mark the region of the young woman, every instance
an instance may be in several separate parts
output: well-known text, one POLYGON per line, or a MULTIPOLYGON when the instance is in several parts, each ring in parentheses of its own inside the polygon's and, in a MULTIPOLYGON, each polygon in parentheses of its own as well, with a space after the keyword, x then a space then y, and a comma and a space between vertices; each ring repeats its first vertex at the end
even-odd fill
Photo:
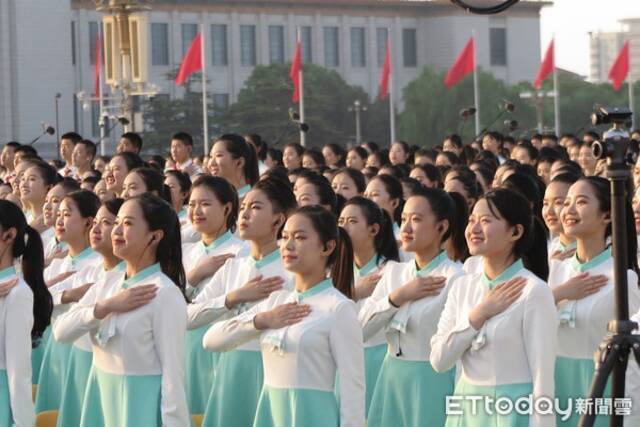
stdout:
POLYGON ((337 144, 333 143, 329 143, 324 145, 322 149, 322 154, 324 158, 326 165, 332 169, 338 169, 345 166, 345 157, 346 153, 343 147, 337 144))
POLYGON ((47 163, 41 161, 35 163, 26 170, 21 180, 20 191, 21 198, 25 212, 29 212, 27 216, 30 226, 34 228, 39 232, 43 232, 47 227, 44 220, 43 209, 48 191, 53 187, 59 178, 56 170, 47 163))
POLYGON ((265 378, 253 425, 278 427, 317 426, 364 426, 365 400, 362 332, 357 319, 356 308, 351 298, 353 273, 352 266, 351 247, 347 233, 335 225, 335 216, 325 209, 318 206, 301 207, 288 219, 283 234, 281 249, 285 268, 294 275, 295 290, 284 290, 272 293, 267 299, 233 319, 215 324, 205 335, 203 342, 206 348, 216 351, 228 351, 259 338, 263 358, 265 378), (337 377, 339 377, 339 403, 334 392, 337 377))
POLYGON ((107 168, 105 169, 104 178, 107 190, 113 193, 118 197, 122 194, 124 181, 129 172, 134 169, 145 166, 142 160, 137 154, 129 152, 123 152, 117 154, 111 159, 107 168))
MULTIPOLYGON (((110 276, 124 272, 124 263, 114 255, 111 240, 111 234, 118 211, 123 203, 124 199, 114 199, 102 204, 97 213, 90 232, 90 240, 91 248, 102 256, 102 262, 87 266, 75 274, 72 279, 64 282, 59 285, 54 295, 54 301, 58 304, 72 304, 78 302, 92 286, 100 286, 110 276)), ((69 357, 58 416, 58 426, 80 426, 81 414, 85 391, 91 368, 93 356, 91 341, 89 335, 85 334, 74 340, 64 341, 59 335, 59 326, 63 321, 64 314, 58 318, 54 332, 55 339, 66 344, 73 344, 69 357)))
POLYGON ((292 171, 298 169, 302 167, 302 157, 304 152, 304 148, 300 144, 296 143, 289 143, 284 146, 282 161, 285 167, 288 171, 292 171))
POLYGON ((368 152, 362 147, 352 147, 347 153, 346 160, 346 166, 360 171, 365 168, 368 155, 368 152))
POLYGON ((402 185, 398 179, 390 175, 379 175, 371 179, 366 188, 365 197, 375 202, 378 206, 386 211, 393 220, 393 229, 396 240, 400 240, 400 230, 399 226, 401 219, 401 215, 404 202, 402 185))
POLYGON ((411 171, 409 176, 415 179, 419 182, 426 187, 431 188, 442 188, 442 177, 440 171, 436 166, 431 164, 425 163, 426 164, 415 165, 411 171))
POLYGON ((317 205, 321 206, 332 212, 336 212, 338 201, 336 194, 333 190, 328 180, 323 176, 316 173, 305 173, 298 178, 294 187, 294 192, 298 206, 317 205))
POLYGON ((56 238, 55 231, 55 222, 57 218, 60 204, 66 195, 74 191, 81 190, 76 181, 70 178, 65 178, 50 189, 47 194, 43 208, 43 218, 46 229, 41 234, 43 244, 45 260, 45 266, 49 265, 53 258, 65 256, 68 250, 66 243, 60 241, 56 238))
POLYGON ((407 163, 411 163, 411 151, 409 146, 406 142, 400 141, 395 141, 391 146, 389 153, 389 160, 392 165, 402 164, 407 163))
POLYGON ((187 213, 186 206, 189 201, 189 197, 192 185, 189 175, 183 172, 175 170, 171 170, 164 173, 165 174, 164 184, 168 187, 171 197, 171 202, 172 206, 177 213, 182 225, 184 219, 186 221, 187 213))
POLYGON ((436 371, 445 372, 460 363, 462 369, 454 394, 459 397, 461 415, 449 414, 445 426, 482 426, 489 425, 520 426, 555 426, 555 416, 532 410, 531 418, 516 410, 505 414, 496 408, 496 399, 503 398, 515 404, 518 399, 532 394, 534 399, 553 396, 553 367, 555 355, 555 338, 556 322, 552 292, 544 281, 547 275, 546 239, 541 231, 542 227, 532 214, 529 202, 518 193, 504 189, 496 189, 482 196, 474 208, 465 231, 466 239, 471 255, 481 255, 483 262, 482 271, 460 277, 451 289, 437 327, 437 332, 431 339, 431 363, 436 371), (488 396, 494 400, 480 400, 479 409, 464 396, 488 396))
POLYGON ((319 172, 321 168, 326 168, 324 155, 320 151, 313 149, 307 149, 303 154, 302 164, 303 168, 313 170, 311 171, 319 172))
POLYGON ((91 287, 85 296, 63 317, 55 328, 56 337, 69 342, 89 333, 92 341, 93 367, 86 387, 80 426, 188 426, 190 421, 186 399, 184 377, 184 353, 186 328, 185 275, 181 262, 180 227, 176 213, 166 201, 150 194, 144 194, 125 201, 119 211, 111 236, 114 255, 126 262, 126 269, 91 287))
POLYGON ((32 397, 31 348, 42 336, 45 329, 49 324, 53 305, 42 275, 44 265, 42 243, 37 231, 28 225, 25 217, 18 207, 10 202, 0 199, 0 427, 35 426, 35 415, 32 397), (21 271, 17 272, 14 264, 16 259, 21 259, 21 271))
POLYGON ((593 155, 591 145, 589 144, 583 144, 580 148, 579 153, 578 162, 583 171, 585 176, 589 176, 594 175, 597 161, 593 155))
MULTIPOLYGON (((234 187, 223 178, 211 176, 201 176, 194 183, 189 203, 188 216, 195 229, 203 238, 200 242, 183 245, 183 262, 187 277, 187 294, 194 298, 210 278, 217 272, 227 259, 237 256, 244 256, 248 254, 248 248, 245 242, 233 235, 238 217, 238 198, 234 187)), ((205 326, 187 332, 186 370, 187 396, 191 413, 200 414, 204 413, 207 400, 210 394, 218 355, 205 351, 202 346, 202 338, 209 325, 205 326)))
POLYGON ((332 180, 332 187, 336 193, 342 196, 347 200, 359 195, 362 195, 366 188, 364 176, 361 172, 355 169, 347 168, 342 168, 337 171, 332 180))
MULTIPOLYGON (((353 245, 354 267, 354 299, 360 309, 364 305, 373 292, 387 265, 392 265, 400 261, 397 245, 393 233, 392 222, 386 211, 377 206, 373 201, 359 196, 353 198, 346 203, 341 212, 338 223, 348 234, 353 245)), ((364 342, 366 393, 366 411, 368 411, 372 395, 387 348, 384 330, 381 330, 364 342)))
POLYGON ((385 426, 399 423, 405 426, 419 426, 429 419, 429 426, 443 426, 445 417, 445 396, 453 394, 455 371, 451 370, 441 374, 434 371, 429 361, 431 349, 429 344, 454 279, 462 274, 461 264, 449 259, 443 243, 464 229, 466 218, 466 205, 457 202, 448 194, 441 190, 425 188, 408 200, 403 209, 401 232, 403 249, 414 254, 413 261, 389 266, 369 299, 359 313, 365 340, 385 328, 388 345, 387 354, 377 381, 368 415, 368 427, 385 426))
MULTIPOLYGON (((55 233, 58 240, 66 243, 68 247, 68 255, 63 258, 55 258, 44 271, 44 278, 53 296, 56 309, 52 318, 52 329, 54 328, 58 315, 66 309, 61 300, 61 292, 68 288, 68 283, 74 279, 69 276, 90 266, 100 263, 100 255, 90 247, 89 234, 100 203, 96 195, 85 190, 79 190, 69 194, 61 201, 55 225, 55 233)), ((63 392, 71 346, 57 341, 54 337, 50 337, 45 348, 40 373, 36 398, 36 412, 59 409, 60 399, 63 392)))
MULTIPOLYGON (((574 256, 563 261, 553 263, 549 277, 549 284, 553 291, 560 323, 557 336, 558 348, 555 371, 556 396, 564 405, 571 398, 587 398, 594 369, 593 355, 607 331, 607 322, 615 316, 614 309, 613 259, 607 242, 611 235, 611 205, 609 180, 597 177, 587 177, 579 180, 569 188, 560 217, 565 235, 576 240, 576 252, 574 256)), ((637 240, 630 238, 627 246, 629 313, 636 313, 640 307, 640 292, 637 285, 637 240)), ((578 416, 574 415, 567 421, 556 420, 559 426, 577 426, 578 416)), ((627 209, 627 229, 633 229, 633 215, 628 204, 627 209)), ((599 416, 595 425, 608 425, 608 417, 599 416)))
POLYGON ((575 252, 576 245, 575 240, 567 236, 564 232, 560 218, 561 211, 564 206, 565 199, 570 186, 580 178, 576 175, 568 174, 561 174, 551 180, 545 191, 542 209, 542 216, 551 234, 551 238, 548 244, 548 250, 549 264, 554 259, 562 260, 572 256, 575 252))
POLYGON ((258 162, 255 149, 241 136, 236 134, 224 134, 217 139, 212 147, 209 165, 209 171, 211 175, 223 177, 232 184, 238 193, 238 197, 242 199, 250 189, 259 179, 258 162))
MULTIPOLYGON (((296 207, 293 193, 276 180, 266 179, 258 182, 245 197, 240 206, 238 224, 240 238, 250 243, 250 256, 229 258, 205 286, 188 308, 188 329, 196 329, 214 323, 231 314, 240 314, 256 303, 268 297, 271 292, 291 286, 284 281, 286 276, 277 241, 288 214, 296 207)), ((203 425, 221 427, 233 425, 252 425, 262 384, 263 372, 258 341, 252 340, 234 351, 220 355, 205 413, 203 425)))
POLYGON ((133 170, 127 174, 124 180, 121 194, 122 198, 126 200, 144 193, 149 193, 164 199, 171 204, 171 195, 169 190, 164 183, 164 176, 154 168, 142 167, 133 170))

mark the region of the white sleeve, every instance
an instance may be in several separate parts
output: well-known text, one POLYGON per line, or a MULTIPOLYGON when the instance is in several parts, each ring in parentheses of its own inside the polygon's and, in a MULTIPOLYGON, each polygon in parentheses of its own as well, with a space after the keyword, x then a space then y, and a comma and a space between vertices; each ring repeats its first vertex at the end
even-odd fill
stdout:
MULTIPOLYGON (((533 384, 533 399, 542 397, 553 398, 554 394, 554 374, 556 354, 557 322, 556 308, 553 295, 550 288, 545 284, 535 284, 524 302, 523 326, 523 340, 533 384)), ((556 420, 554 413, 543 415, 538 411, 534 411, 532 423, 539 427, 555 426, 556 420)))
POLYGON ((185 371, 186 321, 186 303, 183 296, 176 287, 175 289, 162 289, 157 295, 153 312, 153 334, 155 347, 162 367, 161 406, 162 425, 168 427, 176 427, 189 425, 190 419, 186 396, 185 371))
POLYGON ((260 312, 268 310, 271 305, 271 297, 255 305, 240 315, 224 321, 214 323, 205 334, 203 338, 203 347, 209 351, 222 352, 233 350, 241 345, 259 337, 263 331, 255 328, 254 321, 254 316, 260 312))
POLYGON ((458 309, 460 295, 459 294, 459 289, 464 284, 454 281, 448 294, 443 311, 438 322, 437 332, 432 337, 430 343, 431 347, 430 362, 433 368, 438 372, 444 372, 454 367, 456 363, 470 346, 478 332, 470 325, 468 317, 470 313, 461 313, 458 309))
POLYGON ((392 277, 392 272, 395 270, 391 268, 386 270, 370 297, 366 299, 358 314, 358 319, 362 328, 362 333, 365 341, 369 339, 389 323, 390 320, 400 308, 392 305, 389 301, 389 295, 392 289, 391 285, 392 277))
POLYGON ((32 294, 23 290, 12 291, 11 299, 6 301, 6 309, 7 321, 5 329, 6 368, 9 392, 11 412, 16 426, 35 426, 35 415, 32 394, 31 339, 31 333, 34 321, 33 316, 33 306, 34 302, 32 294))
POLYGON ((340 427, 363 427, 365 423, 365 397, 364 348, 361 330, 357 317, 355 306, 352 302, 348 301, 338 305, 334 317, 334 323, 331 329, 329 340, 330 346, 337 368, 339 379, 340 413, 340 427))
POLYGON ((71 309, 57 318, 52 331, 56 341, 67 343, 72 343, 84 335, 93 332, 99 328, 101 320, 94 317, 94 310, 97 297, 97 293, 100 283, 90 287, 86 294, 75 304, 71 308, 71 309))
POLYGON ((231 264, 229 259, 214 275, 210 281, 205 284, 193 303, 188 305, 187 310, 188 315, 187 320, 187 329, 196 329, 206 325, 211 324, 225 315, 229 314, 230 310, 225 306, 226 296, 226 282, 230 276, 226 272, 231 269, 231 264))
POLYGON ((77 273, 68 277, 62 281, 48 288, 53 298, 54 307, 55 306, 63 305, 61 301, 63 292, 66 290, 72 289, 77 286, 79 286, 74 283, 76 282, 78 273, 77 273))

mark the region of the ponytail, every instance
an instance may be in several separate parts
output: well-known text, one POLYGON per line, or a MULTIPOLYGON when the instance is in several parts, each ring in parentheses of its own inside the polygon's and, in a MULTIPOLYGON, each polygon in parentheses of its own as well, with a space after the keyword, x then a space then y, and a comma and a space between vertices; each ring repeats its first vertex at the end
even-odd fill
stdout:
POLYGON ((353 250, 351 241, 347 232, 342 227, 338 227, 336 243, 336 247, 330 257, 333 261, 331 273, 335 287, 347 297, 353 300, 353 250))
MULTIPOLYGON (((523 265, 541 279, 547 282, 549 271, 548 256, 547 231, 541 219, 534 214, 532 218, 533 224, 533 240, 530 249, 522 254, 523 265)), ((636 239, 630 239, 635 243, 636 239)))
POLYGON ((465 231, 468 221, 469 214, 468 209, 468 205, 464 197, 460 194, 456 192, 449 192, 448 195, 452 198, 454 209, 453 214, 450 218, 450 228, 451 233, 449 237, 454 261, 465 261, 469 256, 469 252, 465 236, 465 231))

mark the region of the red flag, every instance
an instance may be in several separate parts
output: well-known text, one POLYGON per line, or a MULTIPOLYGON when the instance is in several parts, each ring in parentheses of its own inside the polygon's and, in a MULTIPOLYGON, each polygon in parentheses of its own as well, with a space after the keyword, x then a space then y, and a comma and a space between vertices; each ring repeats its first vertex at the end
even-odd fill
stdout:
POLYGON ((459 56, 448 71, 443 82, 448 89, 455 85, 468 74, 473 72, 475 67, 475 41, 474 37, 471 37, 459 56))
POLYGON ((614 90, 618 91, 622 85, 629 72, 629 42, 627 41, 624 45, 620 53, 611 67, 608 76, 612 83, 614 90))
POLYGON ((535 89, 540 89, 542 83, 553 71, 555 67, 554 52, 554 40, 552 40, 549 45, 547 49, 544 57, 541 63, 535 79, 533 85, 535 89))
POLYGON ((302 68, 302 46, 301 41, 297 41, 293 59, 290 70, 289 74, 294 86, 294 91, 292 97, 292 102, 296 103, 300 101, 300 72, 302 68))
POLYGON ((179 85, 183 85, 192 73, 202 70, 203 66, 202 61, 202 34, 199 32, 195 37, 192 43, 184 57, 175 80, 176 84, 179 85))
POLYGON ((392 70, 391 67, 391 51, 390 40, 387 41, 386 52, 382 72, 380 79, 379 88, 379 99, 382 100, 386 99, 389 95, 389 84, 392 70))
POLYGON ((102 38, 99 30, 96 38, 95 53, 94 83, 94 93, 96 96, 100 96, 101 90, 100 79, 101 81, 102 55, 102 38))

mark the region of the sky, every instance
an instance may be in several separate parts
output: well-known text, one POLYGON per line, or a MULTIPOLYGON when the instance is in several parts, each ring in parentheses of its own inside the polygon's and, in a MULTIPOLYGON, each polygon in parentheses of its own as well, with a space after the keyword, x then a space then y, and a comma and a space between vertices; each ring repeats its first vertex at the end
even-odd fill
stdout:
POLYGON ((619 20, 640 17, 640 0, 553 0, 553 5, 543 8, 541 14, 541 44, 543 53, 555 33, 556 40, 556 62, 559 67, 587 76, 589 72, 589 32, 598 30, 607 31, 621 31, 619 20))

